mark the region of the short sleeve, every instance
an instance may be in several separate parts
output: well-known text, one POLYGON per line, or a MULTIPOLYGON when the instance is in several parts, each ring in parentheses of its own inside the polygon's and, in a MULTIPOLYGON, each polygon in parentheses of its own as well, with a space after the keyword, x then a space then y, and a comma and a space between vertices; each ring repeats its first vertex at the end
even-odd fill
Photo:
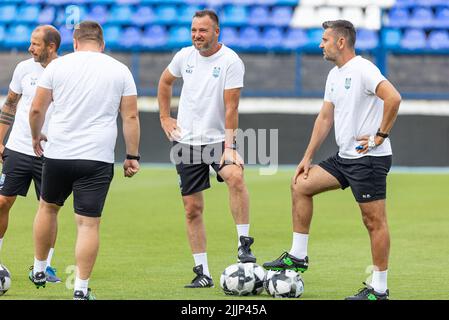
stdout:
POLYGON ((24 70, 23 69, 22 64, 18 64, 15 69, 13 75, 12 79, 9 85, 9 87, 14 93, 18 94, 22 94, 22 86, 21 81, 22 83, 23 74, 24 70))
POLYGON ((43 88, 53 90, 53 77, 55 68, 55 64, 53 60, 44 70, 38 82, 38 86, 43 88))
POLYGON ((362 74, 363 83, 364 87, 368 94, 375 94, 378 84, 386 79, 381 73, 379 69, 372 63, 368 62, 364 68, 364 70, 362 74))
POLYGON ((179 78, 182 77, 182 51, 180 51, 176 53, 168 67, 168 71, 175 77, 179 78))
POLYGON ((332 102, 331 93, 332 88, 331 87, 330 74, 329 74, 326 81, 324 96, 324 101, 328 102, 332 102))
POLYGON ((124 84, 122 96, 130 96, 137 95, 137 91, 134 79, 132 75, 132 74, 128 68, 129 67, 125 67, 124 84))
POLYGON ((225 85, 225 89, 242 88, 244 85, 244 78, 245 68, 243 63, 241 59, 238 59, 238 60, 229 65, 226 75, 225 85))

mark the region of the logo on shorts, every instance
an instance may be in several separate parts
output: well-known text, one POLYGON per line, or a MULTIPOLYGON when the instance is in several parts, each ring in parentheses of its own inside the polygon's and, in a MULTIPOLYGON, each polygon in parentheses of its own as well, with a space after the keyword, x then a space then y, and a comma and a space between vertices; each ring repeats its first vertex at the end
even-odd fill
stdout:
POLYGON ((363 194, 362 197, 364 199, 370 199, 371 197, 371 195, 369 194, 363 194))
POLYGON ((186 73, 191 74, 193 73, 193 70, 194 66, 192 65, 188 65, 187 63, 187 69, 185 71, 186 73))
POLYGON ((346 78, 345 81, 345 88, 348 89, 350 88, 351 84, 351 78, 346 78))
POLYGON ((219 67, 214 67, 212 75, 214 76, 212 77, 218 78, 220 74, 221 68, 219 67))
POLYGON ((1 174, 0 179, 0 190, 2 189, 5 181, 6 176, 5 174, 1 174))
POLYGON ((182 184, 181 177, 182 176, 178 175, 178 182, 179 186, 181 189, 182 191, 182 184))

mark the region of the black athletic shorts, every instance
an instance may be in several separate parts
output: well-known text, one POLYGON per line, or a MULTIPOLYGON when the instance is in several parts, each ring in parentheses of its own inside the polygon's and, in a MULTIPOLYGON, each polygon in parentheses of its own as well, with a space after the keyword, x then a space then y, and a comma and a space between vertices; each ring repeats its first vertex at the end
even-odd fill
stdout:
POLYGON ((77 214, 90 217, 100 217, 102 212, 111 181, 113 177, 113 164, 99 161, 87 160, 64 160, 44 158, 43 162, 42 183, 42 192, 41 196, 44 201, 55 204, 59 206, 63 206, 65 201, 73 191, 74 205, 74 210, 77 214))
POLYGON ((224 148, 224 142, 206 145, 200 145, 196 146, 174 142, 170 155, 172 162, 176 165, 176 169, 180 179, 179 184, 182 196, 190 195, 204 190, 210 188, 210 183, 209 176, 210 172, 209 165, 217 172, 217 179, 220 183, 224 181, 219 174, 219 172, 226 164, 220 167, 220 161, 224 148))
POLYGON ((318 164, 336 178, 340 183, 343 190, 350 186, 356 201, 360 203, 378 200, 386 198, 386 179, 392 163, 392 156, 366 156, 356 159, 348 159, 342 158, 337 154, 318 164))
POLYGON ((26 196, 32 180, 34 181, 36 195, 38 200, 40 199, 42 167, 42 158, 40 157, 32 156, 18 152, 5 148, 3 154, 3 161, 2 172, 0 178, 0 195, 7 196, 26 196))

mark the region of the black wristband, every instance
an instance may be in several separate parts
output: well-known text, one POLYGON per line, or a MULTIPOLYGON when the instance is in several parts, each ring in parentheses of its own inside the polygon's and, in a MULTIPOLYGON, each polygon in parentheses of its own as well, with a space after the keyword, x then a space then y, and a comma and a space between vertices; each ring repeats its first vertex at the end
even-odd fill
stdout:
POLYGON ((379 129, 376 134, 376 136, 380 136, 380 137, 384 138, 384 139, 389 137, 389 134, 381 132, 380 129, 379 129))
POLYGON ((141 157, 140 156, 140 155, 135 156, 128 154, 126 154, 126 159, 129 160, 135 160, 139 161, 141 157))

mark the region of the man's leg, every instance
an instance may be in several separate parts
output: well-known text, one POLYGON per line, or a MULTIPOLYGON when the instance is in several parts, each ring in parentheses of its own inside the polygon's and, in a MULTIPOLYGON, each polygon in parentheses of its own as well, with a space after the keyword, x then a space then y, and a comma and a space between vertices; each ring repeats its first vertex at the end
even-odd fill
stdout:
POLYGON ((308 266, 308 258, 307 253, 309 232, 313 213, 313 196, 323 192, 340 188, 341 184, 335 177, 321 167, 317 165, 310 168, 307 179, 305 179, 303 174, 300 174, 296 181, 293 178, 291 184, 292 206, 293 237, 291 250, 283 254, 276 260, 263 264, 264 268, 274 270, 294 269, 303 272, 307 270, 308 266))
POLYGON ((9 212, 14 203, 16 199, 16 196, 11 196, 13 197, 0 195, 0 250, 1 250, 3 239, 6 232, 8 226, 9 216, 9 212))
POLYGON ((387 288, 387 274, 390 244, 389 228, 388 227, 386 213, 386 201, 383 199, 365 203, 358 203, 361 209, 363 221, 368 231, 370 238, 373 264, 375 267, 371 285, 377 293, 385 293, 387 288))

